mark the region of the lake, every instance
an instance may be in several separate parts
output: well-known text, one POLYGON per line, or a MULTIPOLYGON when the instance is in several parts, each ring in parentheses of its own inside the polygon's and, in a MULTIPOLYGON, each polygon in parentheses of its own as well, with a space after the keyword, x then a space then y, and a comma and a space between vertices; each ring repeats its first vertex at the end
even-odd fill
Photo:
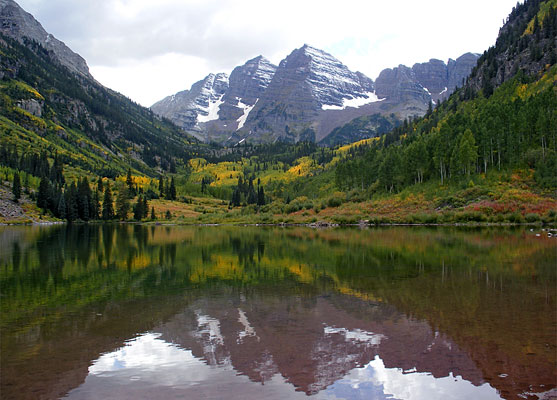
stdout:
POLYGON ((313 229, 302 227, 203 227, 122 225, 0 227, 0 300, 1 314, 0 393, 2 399, 304 399, 495 399, 548 398, 557 395, 557 304, 557 239, 538 228, 460 228, 394 227, 359 229, 313 229))

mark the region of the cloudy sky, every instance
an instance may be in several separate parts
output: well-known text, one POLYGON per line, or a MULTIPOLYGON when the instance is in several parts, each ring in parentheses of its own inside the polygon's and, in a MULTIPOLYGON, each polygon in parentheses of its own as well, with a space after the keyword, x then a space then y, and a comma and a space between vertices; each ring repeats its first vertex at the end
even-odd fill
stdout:
POLYGON ((434 58, 442 59, 455 58, 468 51, 481 53, 495 42, 498 31, 517 0, 284 0, 278 1, 252 0, 15 0, 27 11, 34 15, 44 28, 86 59, 95 78, 105 85, 122 93, 146 107, 166 96, 187 88, 211 72, 230 72, 235 67, 260 54, 277 64, 292 51, 305 43, 329 52, 354 71, 361 71, 374 80, 382 69, 404 64, 408 66, 434 58))

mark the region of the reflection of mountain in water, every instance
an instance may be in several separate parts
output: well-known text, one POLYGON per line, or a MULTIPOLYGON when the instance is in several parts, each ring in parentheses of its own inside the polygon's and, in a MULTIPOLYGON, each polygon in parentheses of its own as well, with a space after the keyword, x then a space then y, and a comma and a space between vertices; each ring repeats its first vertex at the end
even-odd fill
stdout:
POLYGON ((345 376, 354 368, 363 367, 379 356, 387 368, 399 368, 407 372, 428 372, 437 378, 459 375, 476 385, 484 383, 481 372, 470 358, 444 335, 433 331, 426 322, 409 319, 391 307, 382 304, 363 301, 352 297, 338 295, 308 299, 294 296, 283 298, 256 295, 246 298, 239 296, 206 298, 196 302, 167 322, 153 329, 162 334, 161 339, 192 351, 193 355, 211 365, 230 365, 238 372, 249 377, 251 381, 264 383, 277 374, 308 395, 318 393, 345 376))
POLYGON ((365 230, 336 230, 130 226, 124 225, 0 228, 0 237, 5 239, 0 253, 1 329, 1 399, 58 398, 93 379, 89 366, 116 352, 126 353, 133 339, 155 331, 160 348, 184 353, 199 366, 241 374, 244 384, 264 384, 266 390, 280 382, 296 388, 302 397, 316 392, 319 398, 333 390, 352 390, 360 378, 381 372, 384 382, 403 376, 412 381, 422 374, 437 382, 462 376, 470 388, 487 381, 509 400, 531 391, 542 392, 555 388, 555 247, 553 239, 539 238, 523 232, 449 229, 391 228, 365 230))

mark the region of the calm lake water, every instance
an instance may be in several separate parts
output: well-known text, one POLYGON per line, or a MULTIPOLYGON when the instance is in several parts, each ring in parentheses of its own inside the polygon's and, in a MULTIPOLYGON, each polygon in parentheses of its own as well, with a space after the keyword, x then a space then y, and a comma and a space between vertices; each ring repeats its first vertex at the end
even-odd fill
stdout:
POLYGON ((507 229, 422 228, 332 229, 237 227, 177 227, 118 225, 102 226, 0 227, 0 305, 1 309, 0 398, 5 399, 291 399, 515 399, 556 395, 557 313, 557 239, 527 228, 507 229))

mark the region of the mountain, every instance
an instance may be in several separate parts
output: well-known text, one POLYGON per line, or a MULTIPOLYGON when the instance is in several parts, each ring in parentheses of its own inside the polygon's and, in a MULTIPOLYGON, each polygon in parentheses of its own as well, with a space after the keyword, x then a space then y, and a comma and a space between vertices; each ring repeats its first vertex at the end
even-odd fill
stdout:
MULTIPOLYGON (((468 209, 484 213, 489 216, 517 212, 516 221, 528 216, 524 206, 518 207, 516 201, 528 203, 527 196, 495 195, 492 189, 500 186, 496 177, 513 176, 512 181, 524 188, 535 187, 541 194, 545 189, 553 198, 557 184, 557 113, 557 55, 555 51, 557 40, 557 0, 528 0, 515 7, 502 28, 495 44, 483 53, 464 84, 437 107, 427 111, 424 117, 403 123, 361 151, 361 156, 351 157, 338 163, 336 169, 337 186, 348 192, 352 189, 395 192, 414 186, 416 191, 423 190, 420 184, 426 182, 454 185, 465 181, 472 196, 464 194, 439 201, 436 211, 469 205, 468 209), (514 198, 509 205, 503 205, 507 196, 514 198)), ((383 71, 375 83, 378 96, 397 97, 402 100, 424 96, 424 92, 438 93, 441 86, 434 87, 430 82, 443 75, 443 68, 439 62, 431 60, 430 73, 424 72, 424 66, 404 67, 383 71)), ((466 55, 454 62, 448 62, 446 82, 457 82, 473 60, 473 55, 466 55)))
POLYGON ((260 56, 246 62, 243 66, 236 67, 229 77, 226 73, 210 74, 201 81, 194 83, 190 89, 168 97, 154 104, 151 108, 154 112, 171 120, 197 137, 210 141, 222 142, 223 135, 227 136, 242 128, 249 114, 270 83, 276 70, 276 66, 269 62, 266 58, 260 56))
POLYGON ((373 81, 362 74, 353 72, 331 55, 304 44, 300 49, 296 49, 281 62, 265 93, 248 118, 242 133, 244 136, 253 135, 252 141, 269 141, 280 140, 290 142, 305 140, 318 141, 331 131, 328 127, 340 125, 360 115, 363 110, 357 107, 380 101, 375 95, 373 81))
POLYGON ((75 53, 62 42, 57 39, 52 35, 46 32, 39 22, 30 14, 24 11, 17 3, 12 0, 0 0, 0 32, 5 35, 13 38, 24 44, 24 38, 34 40, 47 50, 52 52, 56 60, 73 72, 83 76, 89 79, 93 79, 89 72, 86 62, 81 56, 75 53))
POLYGON ((501 29, 495 45, 486 50, 479 59, 478 66, 472 70, 467 88, 470 95, 481 90, 487 96, 491 95, 494 89, 513 77, 520 71, 529 76, 535 76, 546 71, 548 66, 553 65, 557 62, 556 40, 557 32, 557 0, 542 1, 536 0, 528 1, 523 4, 518 3, 508 17, 506 23, 501 29))
POLYGON ((433 59, 426 63, 416 64, 411 68, 403 66, 382 71, 376 82, 359 72, 353 72, 332 55, 308 45, 304 45, 290 54, 276 67, 260 56, 233 70, 228 83, 228 88, 223 84, 216 88, 211 87, 215 75, 210 75, 187 90, 168 97, 154 104, 151 108, 154 112, 171 120, 200 139, 225 144, 236 144, 247 140, 254 143, 264 143, 278 141, 293 142, 308 140, 319 142, 323 144, 344 143, 385 133, 396 124, 392 116, 399 122, 408 117, 425 115, 430 101, 436 102, 447 97, 475 65, 478 55, 468 53, 446 64, 442 61, 433 59), (351 136, 346 128, 341 136, 328 137, 336 129, 358 117, 368 117, 374 114, 375 128, 351 136), (198 87, 207 87, 207 92, 200 92, 198 87), (246 95, 245 88, 250 88, 250 93, 246 95))
POLYGON ((85 60, 43 29, 42 25, 12 0, 0 0, 0 112, 0 129, 8 134, 0 138, 0 147, 8 149, 12 152, 29 154, 47 152, 51 158, 56 153, 65 164, 107 176, 114 176, 130 167, 153 175, 157 169, 167 169, 175 159, 188 159, 197 147, 195 140, 169 121, 160 118, 150 110, 140 106, 124 96, 101 85, 90 75, 85 60))
POLYGON ((214 120, 222 103, 222 99, 229 86, 228 74, 221 73, 219 74, 210 74, 202 80, 195 83, 190 90, 183 91, 168 97, 160 101, 151 107, 152 110, 165 117, 172 115, 172 121, 195 134, 202 131, 200 124, 214 120))

